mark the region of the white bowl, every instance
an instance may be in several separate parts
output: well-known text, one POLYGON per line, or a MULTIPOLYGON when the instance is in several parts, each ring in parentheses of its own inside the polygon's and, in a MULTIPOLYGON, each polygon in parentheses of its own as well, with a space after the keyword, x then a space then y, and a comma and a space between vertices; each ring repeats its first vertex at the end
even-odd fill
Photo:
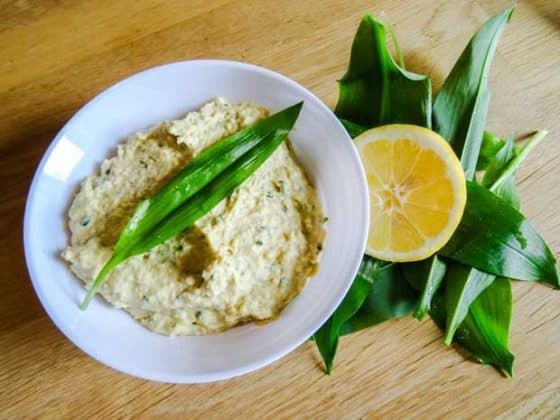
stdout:
POLYGON ((365 246, 369 214, 367 187, 359 157, 348 135, 333 113, 313 94, 292 80, 266 69, 238 62, 203 60, 179 62, 150 69, 123 80, 97 96, 76 113, 57 135, 40 162, 29 191, 24 220, 24 246, 29 273, 38 297, 52 320, 69 339, 90 356, 115 369, 141 378, 174 383, 194 383, 221 380, 249 372, 266 365, 287 354, 305 341, 326 321, 345 295, 358 268, 365 246), (81 181, 95 170, 102 160, 113 154, 116 145, 130 135, 163 120, 182 116, 215 96, 223 96, 233 101, 248 101, 263 105, 275 112, 303 99, 304 105, 291 137, 296 154, 316 187, 328 218, 326 239, 319 272, 274 322, 259 326, 247 324, 216 335, 167 337, 150 332, 123 311, 110 306, 98 295, 85 312, 77 308, 85 293, 82 283, 72 275, 59 256, 68 239, 65 215, 72 197, 81 181))

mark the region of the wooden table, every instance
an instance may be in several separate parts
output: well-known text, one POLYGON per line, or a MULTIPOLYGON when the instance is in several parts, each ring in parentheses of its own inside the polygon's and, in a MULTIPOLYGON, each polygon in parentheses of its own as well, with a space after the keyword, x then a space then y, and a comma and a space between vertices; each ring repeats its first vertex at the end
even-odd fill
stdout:
MULTIPOLYGON (((486 18, 510 4, 510 0, 450 1, 417 0, 287 1, 201 0, 177 1, 98 0, 94 1, 19 0, 2 2, 0 9, 0 183, 2 190, 0 208, 0 318, 0 418, 42 415, 46 417, 179 416, 194 418, 359 417, 364 416, 397 418, 403 416, 513 417, 560 415, 560 293, 541 285, 516 282, 511 347, 516 355, 515 380, 505 379, 492 368, 478 365, 442 345, 441 335, 429 319, 421 323, 407 317, 342 339, 334 375, 324 375, 314 344, 306 343, 290 355, 264 369, 236 379, 208 385, 172 385, 147 382, 118 373, 83 354, 58 331, 40 306, 27 276, 22 249, 22 217, 27 189, 38 160, 62 124, 95 94, 132 73, 165 62, 197 58, 223 58, 251 62, 281 72, 308 87, 332 107, 337 99, 336 79, 341 77, 347 65, 350 44, 362 13, 385 11, 396 26, 409 68, 431 74, 437 88, 473 32, 486 18)), ((499 47, 490 82, 493 93, 488 127, 504 135, 547 127, 551 136, 531 155, 517 175, 524 210, 558 255, 560 250, 560 4, 559 0, 521 1, 499 47)))

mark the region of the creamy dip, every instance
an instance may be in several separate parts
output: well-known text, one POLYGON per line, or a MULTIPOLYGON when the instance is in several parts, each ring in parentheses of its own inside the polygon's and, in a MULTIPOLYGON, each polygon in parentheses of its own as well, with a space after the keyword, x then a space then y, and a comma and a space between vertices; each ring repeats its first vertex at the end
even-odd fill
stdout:
MULTIPOLYGON (((151 330, 164 334, 205 334, 220 331, 251 320, 263 321, 273 319, 305 286, 307 278, 315 272, 324 236, 324 217, 315 191, 287 144, 283 144, 258 170, 226 199, 189 229, 144 254, 130 258, 113 270, 100 290, 101 295, 110 303, 125 310, 151 330)), ((136 134, 119 146, 115 156, 103 162, 98 172, 83 182, 69 209, 70 244, 61 254, 73 271, 88 287, 111 254, 115 242, 139 202, 156 191, 205 147, 267 116, 268 110, 248 103, 232 104, 222 98, 216 98, 197 111, 189 113, 182 119, 162 123, 147 132, 136 134)))

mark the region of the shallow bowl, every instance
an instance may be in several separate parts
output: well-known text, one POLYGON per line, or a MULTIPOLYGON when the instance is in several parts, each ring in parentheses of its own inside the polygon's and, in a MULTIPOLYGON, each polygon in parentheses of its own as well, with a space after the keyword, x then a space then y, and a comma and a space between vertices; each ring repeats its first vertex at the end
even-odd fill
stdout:
POLYGON ((368 225, 368 196, 364 173, 357 153, 348 135, 333 113, 312 93, 297 83, 275 72, 245 63, 211 60, 198 60, 174 63, 152 68, 127 78, 101 93, 76 113, 55 137, 39 164, 29 191, 24 218, 24 246, 29 273, 36 292, 47 313, 64 335, 90 356, 115 369, 141 378, 174 383, 195 383, 222 380, 252 371, 271 363, 290 352, 305 341, 326 321, 345 295, 357 270, 364 250, 368 225), (104 159, 114 153, 116 145, 132 134, 163 120, 178 118, 216 96, 223 96, 232 101, 248 101, 268 107, 273 112, 302 100, 304 105, 295 127, 290 136, 295 152, 317 189, 328 219, 327 234, 319 271, 309 282, 303 292, 290 303, 277 320, 263 325, 247 324, 216 335, 167 337, 150 332, 123 311, 110 306, 98 295, 85 312, 77 308, 85 293, 83 285, 69 270, 59 256, 67 242, 66 214, 69 204, 81 181, 95 170, 104 159))

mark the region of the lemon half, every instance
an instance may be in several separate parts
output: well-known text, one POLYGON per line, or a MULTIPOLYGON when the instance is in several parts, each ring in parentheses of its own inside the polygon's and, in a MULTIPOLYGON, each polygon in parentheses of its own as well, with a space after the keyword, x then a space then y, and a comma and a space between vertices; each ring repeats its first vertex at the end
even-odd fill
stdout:
POLYGON ((460 222, 466 202, 466 188, 464 172, 458 159, 448 143, 436 133, 428 129, 414 125, 394 124, 379 127, 366 131, 355 139, 365 170, 369 187, 370 203, 370 225, 366 253, 378 259, 403 262, 421 260, 435 253, 446 244, 460 222))

